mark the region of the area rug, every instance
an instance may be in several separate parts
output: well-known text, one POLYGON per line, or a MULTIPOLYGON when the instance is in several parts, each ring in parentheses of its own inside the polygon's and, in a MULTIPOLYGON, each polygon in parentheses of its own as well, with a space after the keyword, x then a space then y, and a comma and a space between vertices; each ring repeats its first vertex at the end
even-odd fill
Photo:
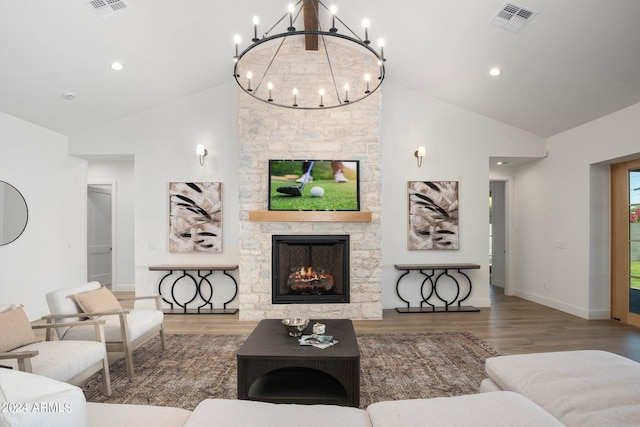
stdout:
MULTIPOLYGON (((481 380, 485 378, 484 363, 486 358, 502 354, 498 349, 469 332, 436 332, 430 333, 380 334, 361 334, 357 336, 361 354, 361 408, 378 401, 449 396, 477 393, 481 380)), ((112 397, 103 396, 99 375, 90 378, 82 388, 88 401, 93 402, 139 404, 181 407, 192 411, 200 401, 209 398, 236 399, 236 352, 245 340, 247 336, 229 335, 166 335, 167 350, 161 351, 158 338, 152 339, 134 352, 135 377, 129 380, 123 359, 111 364, 112 397)))

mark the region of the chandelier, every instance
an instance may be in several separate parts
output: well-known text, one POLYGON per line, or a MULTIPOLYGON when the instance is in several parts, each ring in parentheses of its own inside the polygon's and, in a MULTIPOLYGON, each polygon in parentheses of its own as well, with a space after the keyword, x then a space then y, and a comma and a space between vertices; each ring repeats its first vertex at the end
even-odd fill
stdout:
POLYGON ((235 36, 234 76, 237 83, 244 92, 256 99, 276 106, 307 110, 334 108, 349 105, 367 98, 380 87, 385 76, 384 40, 380 39, 377 44, 380 51, 373 49, 369 37, 369 20, 363 19, 364 40, 352 30, 337 16, 336 6, 327 7, 321 0, 300 0, 295 4, 289 4, 287 12, 270 28, 259 37, 259 17, 253 17, 253 36, 248 47, 240 51, 242 39, 239 35, 235 36))

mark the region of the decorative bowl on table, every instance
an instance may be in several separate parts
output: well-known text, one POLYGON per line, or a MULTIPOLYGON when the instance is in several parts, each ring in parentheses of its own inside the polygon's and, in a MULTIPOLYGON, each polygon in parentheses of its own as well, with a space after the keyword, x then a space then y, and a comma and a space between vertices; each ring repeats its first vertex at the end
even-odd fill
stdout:
POLYGON ((298 317, 293 317, 291 318, 286 318, 282 320, 282 323, 288 332, 288 335, 292 337, 298 337, 302 336, 303 332, 307 327, 310 319, 298 317))

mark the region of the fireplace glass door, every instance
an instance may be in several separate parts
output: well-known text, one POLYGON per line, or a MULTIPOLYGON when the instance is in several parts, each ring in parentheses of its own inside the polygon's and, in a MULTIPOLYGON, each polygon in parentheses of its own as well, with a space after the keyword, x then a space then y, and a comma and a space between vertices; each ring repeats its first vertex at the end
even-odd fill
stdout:
POLYGON ((349 303, 349 236, 321 235, 274 235, 272 239, 272 273, 273 303, 349 303))

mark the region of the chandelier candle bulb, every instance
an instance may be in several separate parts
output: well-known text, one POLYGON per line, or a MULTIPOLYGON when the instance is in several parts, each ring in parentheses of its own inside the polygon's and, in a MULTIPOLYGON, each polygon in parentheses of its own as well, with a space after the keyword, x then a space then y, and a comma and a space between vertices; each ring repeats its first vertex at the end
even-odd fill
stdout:
POLYGON ((254 37, 252 40, 253 42, 257 42, 259 40, 257 36, 257 27, 259 23, 259 19, 258 16, 254 16, 253 18, 254 32, 254 37))
POLYGON ((336 17, 335 16, 337 12, 337 8, 334 4, 330 7, 330 11, 332 15, 332 27, 330 28, 330 32, 337 32, 337 28, 335 26, 335 21, 336 17))
POLYGON ((297 101, 297 96, 298 92, 297 88, 294 88, 293 91, 293 107, 297 107, 298 106, 297 101))
POLYGON ((344 102, 347 103, 349 102, 348 96, 349 86, 350 85, 346 84, 344 86, 345 94, 345 98, 344 102))
POLYGON ((368 28, 370 24, 370 22, 369 20, 365 18, 362 22, 362 26, 364 27, 365 33, 365 38, 364 43, 368 45, 370 42, 368 34, 368 28))
POLYGON ((382 61, 385 61, 384 56, 384 47, 385 43, 384 39, 380 39, 379 38, 378 45, 380 49, 380 57, 382 61))
POLYGON ((365 93, 370 93, 370 81, 371 77, 369 73, 366 73, 364 77, 366 84, 366 89, 365 93))
POLYGON ((293 28, 293 15, 295 8, 294 4, 292 3, 291 2, 288 6, 289 17, 290 23, 288 30, 288 31, 292 32, 296 30, 294 26, 293 28))
POLYGON ((239 54, 239 45, 241 41, 241 37, 239 35, 235 35, 234 38, 235 47, 235 51, 234 62, 237 62, 239 54))
POLYGON ((320 89, 319 91, 320 99, 320 107, 324 107, 324 105, 323 98, 325 93, 324 89, 320 89))
POLYGON ((247 89, 250 93, 252 90, 251 85, 251 81, 253 77, 253 74, 250 70, 246 75, 248 83, 248 85, 247 89))
POLYGON ((271 102, 273 101, 272 96, 272 91, 273 87, 274 87, 272 82, 268 82, 268 84, 269 96, 268 101, 271 102))

